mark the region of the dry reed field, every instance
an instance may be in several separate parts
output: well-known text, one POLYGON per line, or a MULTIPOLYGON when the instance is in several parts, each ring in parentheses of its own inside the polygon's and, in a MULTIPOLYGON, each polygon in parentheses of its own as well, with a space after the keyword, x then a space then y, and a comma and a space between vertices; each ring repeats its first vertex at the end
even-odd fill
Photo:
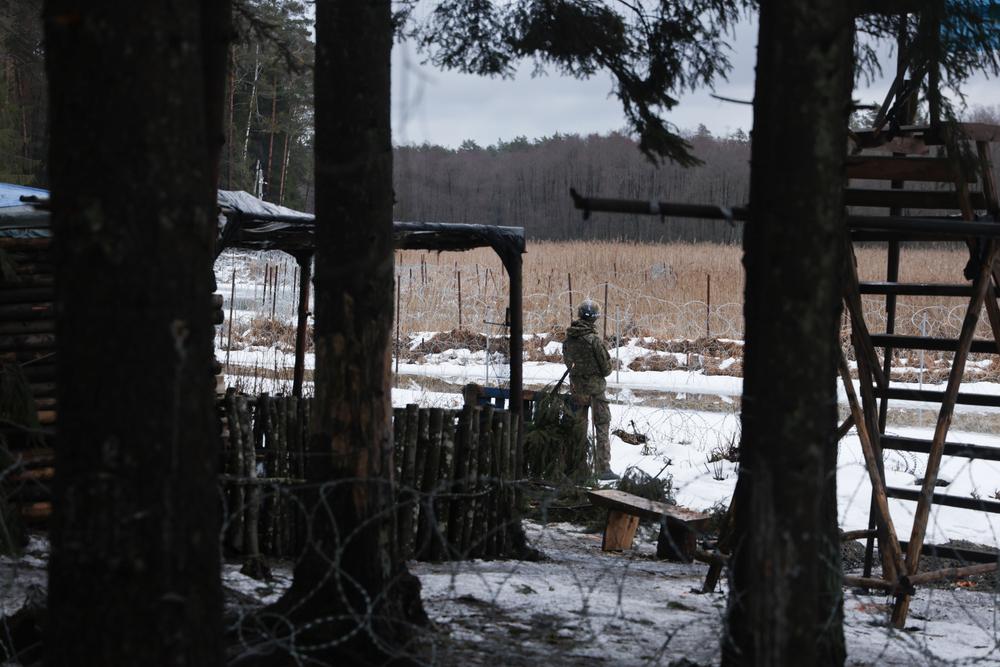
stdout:
MULTIPOLYGON (((525 332, 536 333, 556 331, 568 325, 574 307, 587 297, 597 301, 606 311, 609 337, 619 328, 622 336, 654 336, 658 338, 743 337, 742 307, 744 283, 741 247, 711 244, 638 244, 622 242, 530 242, 524 260, 524 296, 525 332)), ((462 253, 399 251, 396 257, 401 332, 447 331, 459 328, 460 308, 462 328, 500 335, 507 301, 508 280, 496 255, 486 248, 462 253)), ((965 306, 965 299, 933 297, 900 297, 897 308, 896 329, 898 333, 957 336, 965 306)), ((903 248, 900 280, 904 282, 965 282, 962 273, 968 254, 964 248, 903 248)), ((885 280, 885 245, 858 248, 859 273, 862 280, 885 280)), ((884 297, 865 297, 866 317, 873 331, 885 331, 884 297)), ((988 335, 987 324, 981 322, 981 335, 988 335)))

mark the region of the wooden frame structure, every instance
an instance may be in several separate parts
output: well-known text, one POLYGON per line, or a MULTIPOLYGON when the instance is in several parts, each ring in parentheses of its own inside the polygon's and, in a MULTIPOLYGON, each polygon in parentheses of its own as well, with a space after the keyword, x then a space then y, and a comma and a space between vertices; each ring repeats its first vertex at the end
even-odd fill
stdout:
MULTIPOLYGON (((857 362, 860 398, 845 357, 840 359, 839 370, 851 414, 837 430, 837 440, 856 428, 873 492, 869 528, 850 533, 850 539, 867 538, 864 577, 845 577, 845 583, 888 591, 895 596, 892 624, 903 628, 914 586, 946 578, 969 576, 998 569, 998 557, 977 553, 979 564, 920 573, 919 568, 922 553, 948 553, 949 549, 924 543, 931 509, 935 504, 1000 514, 1000 503, 934 493, 943 456, 1000 460, 1000 448, 946 441, 956 404, 1000 407, 1000 397, 959 392, 969 353, 1000 353, 1000 202, 991 159, 992 144, 1000 142, 1000 127, 982 124, 937 124, 930 126, 903 126, 884 133, 873 131, 855 133, 856 152, 847 158, 846 177, 853 182, 845 189, 846 221, 851 246, 844 272, 844 304, 851 321, 851 341, 857 362), (900 296, 931 296, 969 300, 958 339, 917 337, 896 334, 894 324, 897 301, 900 296), (969 263, 955 270, 969 282, 952 284, 915 284, 899 282, 901 251, 904 242, 962 242, 969 250, 969 263), (890 387, 891 354, 898 349, 949 351, 955 353, 944 392, 890 387), (929 440, 896 437, 885 431, 889 400, 931 402, 940 405, 933 437, 929 440), (883 466, 883 449, 928 453, 928 460, 920 491, 886 487, 883 466), (887 243, 886 281, 859 281, 852 245, 861 242, 887 243), (889 508, 889 498, 916 502, 913 528, 906 543, 898 539, 889 508), (862 296, 883 296, 887 319, 886 331, 872 334, 864 317, 862 296), (979 340, 975 335, 984 307, 993 337, 979 340), (882 578, 871 577, 873 548, 877 538, 882 568, 882 578), (877 209, 878 215, 859 209, 877 209)), ((586 198, 571 190, 576 205, 586 216, 595 211, 747 221, 748 209, 658 202, 586 198)), ((704 590, 713 590, 726 558, 721 553, 714 556, 704 590)), ((720 552, 727 552, 725 529, 720 537, 720 552)))

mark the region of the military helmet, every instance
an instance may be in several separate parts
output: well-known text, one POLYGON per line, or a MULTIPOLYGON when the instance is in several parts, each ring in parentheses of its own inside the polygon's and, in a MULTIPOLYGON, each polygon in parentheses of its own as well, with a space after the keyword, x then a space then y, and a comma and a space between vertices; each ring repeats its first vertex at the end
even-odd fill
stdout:
POLYGON ((596 321, 600 314, 600 310, 598 304, 592 300, 587 299, 580 304, 577 312, 580 319, 590 322, 596 321))

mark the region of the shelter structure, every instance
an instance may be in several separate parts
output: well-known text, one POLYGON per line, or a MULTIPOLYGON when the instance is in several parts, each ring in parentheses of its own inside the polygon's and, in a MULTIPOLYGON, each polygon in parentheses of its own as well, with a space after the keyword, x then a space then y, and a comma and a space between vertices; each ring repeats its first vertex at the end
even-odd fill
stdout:
MULTIPOLYGON (((50 514, 48 483, 53 474, 52 438, 56 427, 56 343, 54 313, 56 294, 51 256, 52 234, 45 190, 0 183, 0 360, 15 365, 27 382, 37 407, 37 423, 29 423, 30 429, 6 429, 4 436, 22 465, 3 481, 5 495, 20 506, 25 518, 43 520, 50 514)), ((297 398, 302 394, 312 260, 315 250, 315 218, 311 215, 262 201, 245 192, 219 191, 218 255, 229 247, 251 250, 278 250, 291 254, 301 266, 293 393, 297 398)), ((516 435, 517 461, 523 461, 523 378, 522 255, 526 250, 522 228, 461 224, 396 222, 393 229, 396 248, 459 251, 488 246, 498 254, 510 277, 510 411, 520 425, 516 435)), ((222 301, 218 294, 212 296, 212 306, 217 312, 216 323, 221 325, 222 301)))
MULTIPOLYGON (((256 250, 278 250, 293 255, 300 268, 300 288, 293 383, 293 395, 300 396, 303 382, 311 264, 315 251, 315 216, 260 201, 245 192, 220 192, 221 221, 217 255, 229 248, 256 250)), ((519 431, 517 440, 519 457, 523 446, 524 393, 523 388, 523 319, 522 273, 525 238, 523 228, 485 225, 423 222, 393 222, 394 245, 396 249, 443 251, 465 251, 486 246, 496 252, 509 276, 510 342, 510 411, 518 417, 519 431)))

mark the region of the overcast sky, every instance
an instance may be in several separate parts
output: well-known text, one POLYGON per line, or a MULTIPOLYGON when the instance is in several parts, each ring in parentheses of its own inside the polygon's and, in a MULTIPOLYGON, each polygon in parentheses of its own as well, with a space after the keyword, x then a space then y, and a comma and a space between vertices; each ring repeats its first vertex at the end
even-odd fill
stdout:
MULTIPOLYGON (((456 147, 465 139, 472 139, 481 145, 494 144, 498 139, 509 140, 519 135, 536 138, 557 133, 605 133, 622 128, 626 125, 619 101, 611 95, 612 85, 609 77, 602 74, 583 81, 551 74, 539 77, 531 77, 532 65, 528 62, 514 80, 491 79, 440 71, 420 64, 421 57, 409 45, 396 45, 393 55, 393 121, 394 141, 399 144, 425 142, 456 147)), ((714 134, 726 134, 739 128, 749 132, 752 122, 751 106, 722 102, 711 97, 708 89, 685 95, 667 119, 681 129, 694 129, 703 122, 714 134)), ((748 20, 737 27, 730 56, 733 68, 728 80, 717 82, 715 92, 726 97, 748 100, 752 99, 756 53, 756 23, 748 20)), ((968 82, 965 88, 969 103, 991 106, 1000 104, 1000 82, 979 77, 968 82)), ((863 102, 882 101, 889 83, 882 80, 855 92, 855 98, 863 102)), ((895 68, 895 59, 886 48, 883 67, 889 71, 895 68)))

